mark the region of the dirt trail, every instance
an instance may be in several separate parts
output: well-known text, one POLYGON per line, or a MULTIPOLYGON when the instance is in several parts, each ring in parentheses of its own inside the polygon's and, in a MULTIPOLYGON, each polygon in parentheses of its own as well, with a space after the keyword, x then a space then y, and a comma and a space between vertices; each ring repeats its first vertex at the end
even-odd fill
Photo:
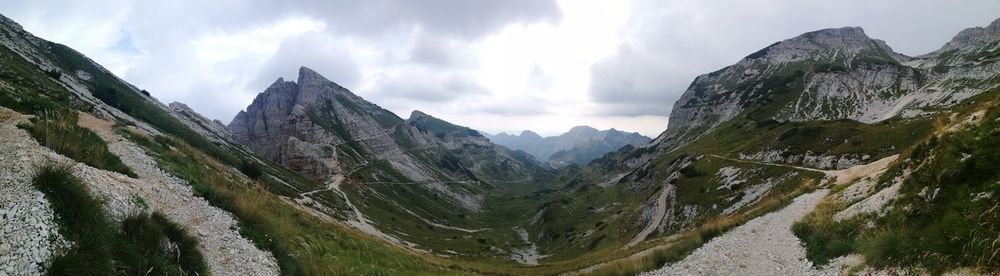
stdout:
POLYGON ((656 208, 650 223, 631 240, 625 247, 626 248, 632 247, 645 240, 647 236, 657 229, 665 215, 667 210, 667 200, 674 197, 676 190, 674 186, 670 184, 666 184, 658 196, 656 203, 656 208))
POLYGON ((792 203, 780 210, 754 219, 710 241, 679 262, 671 264, 659 270, 645 273, 647 275, 802 275, 827 274, 813 269, 811 263, 805 257, 805 250, 790 229, 791 225, 813 210, 816 205, 825 197, 828 191, 824 189, 797 197, 792 203))
POLYGON ((868 164, 860 165, 841 170, 831 171, 829 173, 836 177, 835 185, 839 185, 851 182, 865 176, 872 175, 884 170, 894 161, 899 157, 899 154, 895 154, 868 164))
POLYGON ((708 156, 729 161, 769 166, 778 166, 801 170, 823 173, 828 178, 833 178, 835 185, 845 184, 864 176, 872 174, 885 169, 890 163, 898 158, 899 154, 892 155, 881 159, 871 163, 854 166, 846 169, 838 170, 826 170, 776 163, 771 163, 752 160, 736 159, 713 154, 708 156))

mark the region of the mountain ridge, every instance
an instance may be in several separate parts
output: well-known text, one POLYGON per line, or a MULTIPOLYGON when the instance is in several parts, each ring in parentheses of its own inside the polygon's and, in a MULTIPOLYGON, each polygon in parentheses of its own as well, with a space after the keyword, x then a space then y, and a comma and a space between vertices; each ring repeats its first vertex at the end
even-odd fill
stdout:
POLYGON ((649 142, 650 138, 634 132, 629 133, 620 131, 613 128, 601 131, 589 126, 582 125, 573 127, 565 133, 555 136, 543 137, 529 130, 524 130, 518 135, 513 135, 502 132, 494 135, 482 133, 488 138, 498 144, 513 150, 522 150, 533 156, 538 160, 545 162, 554 167, 562 167, 573 164, 578 165, 583 165, 609 152, 617 150, 625 145, 640 145, 649 142), (558 152, 558 157, 554 159, 549 159, 558 152))

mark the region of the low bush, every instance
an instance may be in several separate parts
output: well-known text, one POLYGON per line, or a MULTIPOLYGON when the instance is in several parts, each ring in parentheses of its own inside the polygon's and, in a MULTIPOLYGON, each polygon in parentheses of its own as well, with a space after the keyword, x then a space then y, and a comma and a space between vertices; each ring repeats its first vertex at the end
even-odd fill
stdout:
POLYGON ((242 160, 238 168, 243 174, 252 179, 257 180, 262 175, 262 171, 259 165, 253 161, 247 160, 242 160))
POLYGON ((50 273, 56 275, 91 275, 112 274, 114 270, 111 243, 114 239, 114 234, 113 224, 101 207, 101 202, 91 197, 81 180, 74 176, 66 167, 50 166, 41 167, 32 181, 33 185, 44 194, 54 210, 60 228, 59 232, 68 240, 73 242, 73 246, 62 255, 54 258, 49 269, 50 273))
POLYGON ((854 249, 854 239, 860 232, 857 221, 845 222, 834 222, 833 215, 844 207, 839 199, 827 199, 820 203, 814 211, 792 226, 792 232, 804 243, 806 250, 806 257, 816 265, 826 265, 831 259, 851 253, 854 249))

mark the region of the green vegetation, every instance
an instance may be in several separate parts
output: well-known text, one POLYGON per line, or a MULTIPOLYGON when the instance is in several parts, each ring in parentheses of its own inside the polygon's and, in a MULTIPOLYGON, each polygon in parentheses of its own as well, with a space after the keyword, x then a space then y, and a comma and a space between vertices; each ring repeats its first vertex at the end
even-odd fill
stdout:
POLYGON ((780 145, 785 154, 805 154, 810 151, 815 154, 834 155, 852 154, 857 156, 870 155, 873 161, 899 152, 899 150, 927 138, 932 129, 932 120, 925 119, 893 119, 873 124, 866 124, 850 120, 799 122, 780 122, 769 120, 756 122, 752 120, 735 119, 720 126, 709 134, 712 139, 700 139, 692 143, 691 147, 723 155, 735 156, 741 153, 774 150, 776 145, 780 145))
POLYGON ((66 168, 49 165, 41 168, 32 181, 35 187, 43 192, 55 211, 60 232, 65 238, 73 243, 71 249, 53 259, 49 273, 55 275, 107 275, 116 274, 137 275, 148 273, 159 275, 169 275, 208 274, 207 266, 197 248, 197 242, 181 228, 160 214, 130 216, 118 226, 105 212, 100 201, 92 197, 83 183, 66 168), (167 246, 174 243, 176 247, 167 246))
MULTIPOLYGON (((793 230, 806 244, 809 259, 818 264, 823 264, 831 258, 851 253, 863 254, 868 264, 878 267, 896 266, 924 268, 935 274, 962 267, 974 268, 983 272, 1000 270, 1000 259, 996 258, 1000 248, 1000 194, 1000 155, 996 148, 1000 141, 1000 110, 993 105, 995 99, 979 97, 969 102, 977 104, 960 106, 957 110, 970 117, 974 110, 988 108, 988 112, 979 124, 954 133, 941 132, 940 136, 930 138, 908 149, 900 159, 906 160, 893 165, 879 180, 879 187, 887 186, 906 169, 913 170, 900 187, 900 198, 893 202, 884 216, 864 215, 838 222, 832 219, 833 214, 845 208, 844 204, 827 201, 819 209, 794 226, 793 230)), ((949 124, 939 123, 941 131, 949 124)))
POLYGON ((39 114, 44 111, 51 110, 60 110, 70 108, 88 111, 91 107, 79 100, 64 88, 57 84, 55 79, 50 77, 46 71, 42 70, 36 65, 29 62, 6 47, 0 47, 0 73, 0 105, 25 114, 39 114))
POLYGON ((172 222, 159 212, 151 215, 142 214, 128 217, 122 222, 121 231, 118 244, 115 249, 115 265, 119 266, 118 271, 123 271, 127 274, 136 275, 146 273, 160 275, 205 275, 209 273, 208 267, 198 249, 198 242, 192 237, 180 226, 172 222))
POLYGON ((252 179, 259 179, 262 174, 261 168, 257 163, 247 160, 242 160, 238 168, 243 174, 252 179))
POLYGON ((833 215, 845 207, 839 199, 826 199, 819 204, 814 211, 792 226, 792 232, 801 239, 803 243, 808 245, 806 249, 807 258, 818 266, 827 264, 831 259, 848 254, 854 250, 853 238, 865 231, 861 226, 861 219, 854 219, 842 222, 833 221, 833 215))
POLYGON ((896 205, 910 208, 894 208, 889 215, 879 221, 880 228, 859 241, 858 250, 867 256, 868 262, 877 265, 917 264, 937 272, 956 267, 977 267, 992 271, 1000 270, 1000 259, 995 258, 1000 249, 1000 212, 997 207, 1000 200, 1000 153, 995 146, 1000 144, 1000 112, 993 110, 980 125, 955 134, 942 137, 931 157, 925 159, 906 181, 901 190, 904 195, 896 205))
POLYGON ((115 155, 109 151, 106 142, 99 136, 88 129, 77 125, 78 116, 74 113, 52 111, 43 113, 30 124, 18 126, 27 130, 40 144, 49 148, 58 153, 96 168, 118 172, 134 178, 136 174, 115 155))

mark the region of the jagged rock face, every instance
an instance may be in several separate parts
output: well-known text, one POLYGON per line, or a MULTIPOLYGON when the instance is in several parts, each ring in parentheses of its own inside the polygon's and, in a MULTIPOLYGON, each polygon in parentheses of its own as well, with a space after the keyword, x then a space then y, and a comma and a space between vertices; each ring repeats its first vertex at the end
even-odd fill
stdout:
POLYGON ((281 78, 256 97, 252 104, 244 111, 239 112, 230 124, 228 128, 237 142, 246 146, 253 151, 266 158, 273 160, 281 160, 287 135, 285 130, 285 126, 298 93, 298 86, 293 82, 286 82, 281 78))
MULTIPOLYGON (((329 81, 310 69, 302 67, 297 82, 284 81, 280 78, 257 97, 247 109, 239 113, 228 126, 236 141, 263 156, 317 180, 324 181, 335 173, 342 173, 359 167, 366 163, 363 154, 367 154, 371 157, 386 156, 402 151, 385 134, 390 132, 391 126, 386 127, 386 122, 379 123, 368 113, 383 114, 389 112, 362 100, 342 87, 329 81), (352 156, 341 156, 338 152, 352 153, 352 156), (363 140, 349 145, 346 141, 363 140)), ((390 116, 398 121, 398 117, 390 116)))
POLYGON ((867 37, 861 29, 856 27, 820 30, 779 42, 752 54, 733 65, 711 73, 697 77, 676 103, 670 115, 670 126, 655 141, 661 151, 671 149, 697 138, 722 123, 741 115, 757 121, 771 119, 778 121, 811 121, 849 119, 865 123, 875 123, 899 116, 906 118, 929 113, 928 109, 950 106, 996 85, 1000 66, 996 61, 1000 56, 999 21, 986 28, 976 28, 965 30, 940 50, 914 59, 895 52, 882 41, 867 37))
MULTIPOLYGON (((529 159, 520 159, 490 142, 473 130, 451 124, 416 111, 406 122, 394 114, 365 100, 307 68, 301 67, 297 83, 279 79, 256 98, 248 108, 237 115, 228 127, 234 139, 262 156, 319 181, 327 181, 335 174, 342 174, 359 182, 428 183, 449 181, 468 182, 531 178, 543 170, 529 159)), ((472 188, 450 188, 444 185, 427 184, 428 188, 452 196, 464 207, 477 210, 482 195, 475 195, 472 188)))

